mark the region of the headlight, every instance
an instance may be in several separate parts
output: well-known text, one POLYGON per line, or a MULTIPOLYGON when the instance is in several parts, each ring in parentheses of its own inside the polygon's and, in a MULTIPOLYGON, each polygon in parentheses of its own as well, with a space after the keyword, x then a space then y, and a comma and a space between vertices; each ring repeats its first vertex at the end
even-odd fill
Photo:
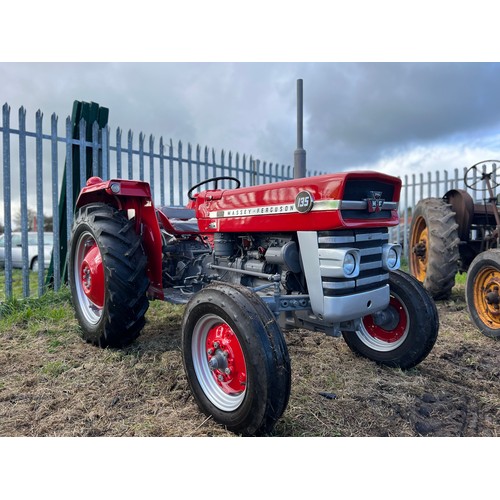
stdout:
POLYGON ((401 245, 397 244, 384 244, 382 250, 382 261, 384 269, 391 271, 400 268, 401 252, 401 245))
POLYGON ((119 193, 121 188, 119 183, 115 182, 112 182, 110 186, 111 191, 115 194, 117 194, 119 193))
POLYGON ((347 253, 344 258, 343 267, 344 272, 346 276, 348 276, 352 275, 356 267, 356 260, 353 254, 351 253, 347 253))
POLYGON ((318 252, 321 276, 335 278, 348 278, 352 279, 358 277, 360 270, 360 250, 353 248, 320 248, 318 252))
POLYGON ((394 248, 390 248, 388 252, 387 259, 387 268, 392 269, 396 267, 398 259, 398 257, 397 253, 394 248))

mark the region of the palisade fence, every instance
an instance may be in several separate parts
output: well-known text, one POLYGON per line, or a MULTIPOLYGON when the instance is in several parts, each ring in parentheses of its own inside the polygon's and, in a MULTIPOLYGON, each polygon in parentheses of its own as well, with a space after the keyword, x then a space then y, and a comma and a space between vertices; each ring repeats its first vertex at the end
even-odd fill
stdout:
MULTIPOLYGON (((36 230, 38 234, 38 255, 43 255, 44 239, 44 216, 52 217, 53 247, 53 288, 59 291, 64 263, 61 258, 60 223, 59 205, 60 189, 64 186, 66 198, 65 234, 70 235, 73 218, 73 173, 72 164, 76 147, 80 168, 80 189, 85 184, 87 155, 92 158, 92 173, 106 180, 112 178, 140 179, 150 183, 155 205, 181 206, 187 202, 186 193, 191 186, 211 177, 220 176, 236 176, 245 187, 293 178, 293 167, 265 162, 251 156, 221 152, 217 159, 215 149, 188 144, 186 149, 180 140, 175 146, 171 138, 167 143, 161 136, 155 148, 155 139, 151 134, 148 139, 141 131, 136 142, 130 129, 125 139, 119 126, 112 135, 109 126, 99 129, 97 123, 92 124, 92 141, 85 140, 86 123, 83 119, 79 124, 79 138, 73 138, 73 125, 69 116, 65 122, 65 135, 59 135, 58 116, 51 114, 49 134, 43 132, 43 114, 38 110, 35 116, 35 132, 26 129, 26 111, 22 106, 19 110, 18 128, 11 128, 10 108, 6 102, 2 109, 2 122, 0 128, 3 174, 0 178, 0 191, 3 195, 4 214, 0 222, 4 227, 3 246, 0 250, 5 252, 5 298, 13 297, 12 240, 13 222, 20 222, 22 254, 22 297, 30 297, 30 264, 28 260, 28 238, 29 214, 36 213, 36 230)), ((470 192, 463 180, 467 167, 450 172, 441 171, 404 175, 399 207, 400 225, 390 231, 391 240, 403 244, 404 257, 408 260, 408 241, 412 210, 421 198, 440 197, 449 189, 464 189, 470 192)), ((46 267, 40 258, 37 280, 38 296, 42 295, 47 287, 45 283, 46 267)), ((308 171, 306 176, 317 175, 325 172, 308 171)), ((496 169, 493 173, 494 184, 498 183, 496 169)))
MULTIPOLYGON (((60 135, 57 115, 51 114, 49 133, 44 132, 43 114, 39 109, 35 116, 35 132, 26 129, 26 111, 23 106, 19 109, 17 130, 11 126, 10 107, 6 102, 2 109, 2 122, 0 128, 3 174, 0 180, 0 191, 3 195, 3 217, 0 222, 4 227, 4 236, 1 251, 5 251, 5 298, 13 297, 12 240, 13 220, 20 221, 23 270, 22 275, 22 297, 30 296, 28 245, 29 214, 36 213, 38 240, 38 255, 43 255, 44 239, 44 216, 52 217, 54 242, 53 259, 53 288, 59 291, 64 264, 61 253, 59 204, 60 188, 64 187, 66 196, 65 213, 66 234, 70 236, 73 217, 73 162, 75 147, 78 152, 80 168, 80 189, 85 184, 87 155, 92 155, 92 174, 107 180, 113 178, 139 179, 150 183, 153 199, 157 205, 183 206, 187 202, 186 193, 190 187, 210 177, 223 176, 237 177, 243 186, 251 186, 293 178, 293 167, 262 161, 250 155, 222 151, 218 156, 213 148, 194 146, 188 143, 186 148, 181 141, 175 143, 170 139, 167 143, 161 136, 157 144, 152 134, 148 138, 141 132, 136 137, 130 129, 125 139, 119 126, 112 135, 109 126, 99 129, 97 122, 92 125, 92 141, 86 140, 86 122, 82 119, 79 123, 79 138, 73 138, 73 125, 69 115, 65 122, 65 133, 60 135)), ((38 295, 42 295, 46 289, 45 281, 46 267, 40 257, 38 273, 38 295)), ((232 181, 223 181, 219 186, 230 187, 232 181)), ((317 170, 306 175, 319 175, 317 170)))
POLYGON ((390 236, 392 241, 400 243, 403 247, 403 256, 407 262, 409 255, 409 236, 413 209, 421 199, 434 197, 441 198, 450 189, 461 189, 466 191, 478 202, 485 202, 489 197, 486 180, 481 180, 481 174, 491 174, 491 184, 494 192, 499 182, 497 175, 500 162, 493 163, 489 165, 479 163, 476 168, 472 169, 468 166, 453 169, 453 171, 438 171, 407 175, 402 176, 402 185, 399 206, 400 225, 390 230, 390 236), (467 175, 467 184, 464 182, 467 175), (471 190, 470 185, 476 188, 471 190))

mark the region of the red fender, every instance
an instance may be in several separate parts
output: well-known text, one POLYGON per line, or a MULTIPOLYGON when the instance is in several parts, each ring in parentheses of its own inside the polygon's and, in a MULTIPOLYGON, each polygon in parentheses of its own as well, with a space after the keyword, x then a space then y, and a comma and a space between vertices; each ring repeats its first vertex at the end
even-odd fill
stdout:
POLYGON ((151 196, 150 186, 147 182, 139 181, 116 179, 105 181, 98 177, 90 177, 81 192, 76 203, 76 208, 93 203, 104 203, 115 207, 119 210, 127 212, 130 219, 135 216, 136 224, 136 232, 142 236, 144 249, 148 261, 147 272, 150 283, 148 294, 150 298, 164 300, 162 281, 162 242, 159 224, 157 219, 156 212, 151 196))

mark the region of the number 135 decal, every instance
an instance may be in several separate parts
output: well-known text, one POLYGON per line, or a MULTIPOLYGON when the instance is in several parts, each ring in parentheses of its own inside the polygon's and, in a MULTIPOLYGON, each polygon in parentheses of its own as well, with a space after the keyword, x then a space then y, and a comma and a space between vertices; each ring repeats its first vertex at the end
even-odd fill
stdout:
POLYGON ((311 193, 307 191, 300 191, 296 197, 295 202, 295 206, 298 212, 302 213, 306 213, 310 211, 313 207, 314 199, 311 193))

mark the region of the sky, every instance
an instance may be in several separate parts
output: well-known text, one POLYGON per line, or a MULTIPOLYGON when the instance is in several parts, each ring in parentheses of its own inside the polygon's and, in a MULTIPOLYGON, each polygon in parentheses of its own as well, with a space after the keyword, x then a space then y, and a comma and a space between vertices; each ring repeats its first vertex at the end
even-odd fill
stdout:
POLYGON ((173 140, 248 155, 273 163, 293 165, 297 125, 297 79, 303 79, 304 111, 304 145, 307 169, 328 172, 358 169, 373 169, 396 175, 467 167, 482 160, 500 157, 500 63, 380 62, 355 63, 345 62, 198 62, 116 62, 0 62, 0 100, 11 107, 11 123, 16 124, 18 107, 25 106, 29 128, 34 129, 34 114, 39 108, 44 114, 45 127, 49 128, 51 113, 57 113, 61 128, 75 100, 92 101, 109 108, 109 124, 112 131, 119 126, 124 130, 173 140))

